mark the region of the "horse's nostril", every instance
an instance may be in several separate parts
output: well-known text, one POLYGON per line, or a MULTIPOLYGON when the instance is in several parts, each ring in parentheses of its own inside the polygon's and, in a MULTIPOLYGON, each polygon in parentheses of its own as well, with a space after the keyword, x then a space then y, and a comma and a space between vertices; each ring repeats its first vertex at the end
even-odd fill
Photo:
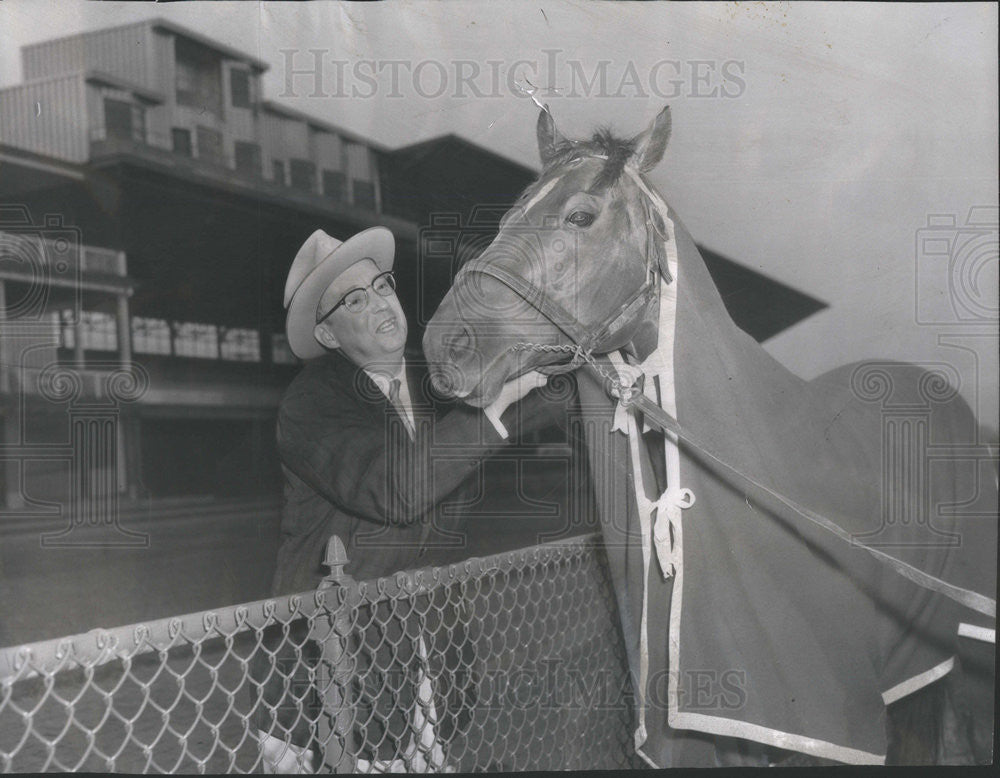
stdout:
POLYGON ((431 369, 430 376, 431 383, 435 392, 445 397, 449 397, 461 399, 470 393, 468 389, 464 389, 462 385, 461 375, 456 369, 446 366, 431 369))
POLYGON ((446 347, 449 359, 453 361, 458 361, 465 357, 471 350, 473 340, 471 332, 467 327, 463 327, 461 331, 449 338, 446 342, 446 347))
POLYGON ((452 389, 450 380, 441 371, 433 370, 430 376, 432 385, 435 391, 444 396, 449 396, 452 389))

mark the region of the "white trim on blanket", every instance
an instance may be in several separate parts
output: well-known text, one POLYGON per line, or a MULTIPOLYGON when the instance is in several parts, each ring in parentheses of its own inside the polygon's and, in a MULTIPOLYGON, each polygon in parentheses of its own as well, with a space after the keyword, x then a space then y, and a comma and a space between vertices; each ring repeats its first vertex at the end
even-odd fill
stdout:
POLYGON ((668 722, 672 727, 680 729, 692 729, 711 734, 746 739, 787 750, 795 751, 848 764, 866 764, 885 765, 885 756, 843 746, 817 739, 781 731, 742 721, 697 713, 681 713, 671 710, 668 714, 668 722))
POLYGON ((954 668, 954 655, 943 662, 892 687, 881 694, 886 705, 892 704, 900 699, 913 693, 948 674, 954 668))
POLYGON ((995 629, 980 626, 967 623, 960 623, 957 632, 958 636, 975 639, 981 641, 995 644, 995 629))

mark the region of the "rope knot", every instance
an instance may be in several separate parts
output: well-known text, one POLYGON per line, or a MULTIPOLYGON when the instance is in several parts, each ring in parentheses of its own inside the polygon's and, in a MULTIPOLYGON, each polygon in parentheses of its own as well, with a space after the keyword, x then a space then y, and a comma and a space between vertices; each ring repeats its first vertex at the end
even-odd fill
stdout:
POLYGON ((622 406, 628 407, 642 390, 639 384, 644 375, 642 369, 633 365, 622 364, 615 366, 618 376, 611 379, 611 396, 618 398, 622 406))

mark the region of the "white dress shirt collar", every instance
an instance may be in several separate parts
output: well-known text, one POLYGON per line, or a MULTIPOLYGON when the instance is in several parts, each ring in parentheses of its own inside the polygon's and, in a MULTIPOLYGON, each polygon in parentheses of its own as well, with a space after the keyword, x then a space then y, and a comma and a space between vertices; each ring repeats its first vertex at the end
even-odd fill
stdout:
POLYGON ((396 409, 405 414, 408 425, 411 430, 415 427, 412 400, 406 375, 406 363, 404 358, 397 372, 391 376, 384 373, 376 372, 365 369, 364 371, 372 380, 388 400, 390 396, 390 387, 393 380, 400 380, 400 386, 398 399, 399 407, 396 409))

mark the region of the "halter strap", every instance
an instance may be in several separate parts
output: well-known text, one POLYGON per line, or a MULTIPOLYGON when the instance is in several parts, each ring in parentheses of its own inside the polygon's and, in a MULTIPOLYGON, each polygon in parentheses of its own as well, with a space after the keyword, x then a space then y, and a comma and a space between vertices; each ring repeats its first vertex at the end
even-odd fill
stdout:
POLYGON ((576 317, 571 314, 550 296, 517 274, 485 261, 477 259, 463 266, 456 276, 455 283, 467 275, 477 274, 491 277, 505 285, 532 306, 538 310, 553 324, 561 330, 576 343, 581 345, 590 339, 590 335, 576 317))

